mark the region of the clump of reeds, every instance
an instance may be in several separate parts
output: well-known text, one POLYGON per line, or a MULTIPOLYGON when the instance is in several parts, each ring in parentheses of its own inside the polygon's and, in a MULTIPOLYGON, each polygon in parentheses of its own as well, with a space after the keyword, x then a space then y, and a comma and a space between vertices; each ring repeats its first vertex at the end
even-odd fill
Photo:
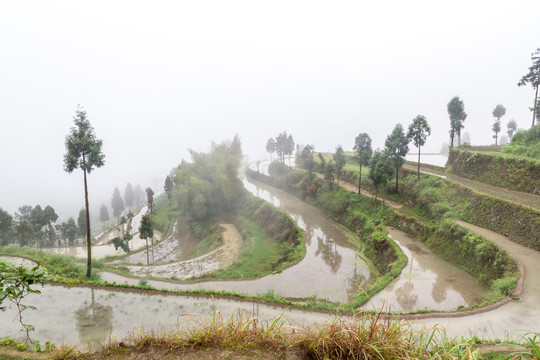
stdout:
MULTIPOLYGON (((472 343, 466 339, 449 339, 440 327, 428 331, 415 329, 397 318, 384 317, 381 313, 360 313, 353 317, 335 317, 329 322, 315 326, 293 327, 281 316, 271 321, 263 321, 251 313, 240 311, 225 319, 220 311, 213 309, 209 316, 203 320, 191 318, 191 314, 180 315, 180 319, 186 319, 182 327, 169 333, 147 333, 142 330, 121 342, 111 342, 99 352, 91 355, 89 359, 116 358, 121 359, 119 353, 126 355, 131 351, 139 353, 144 350, 164 348, 171 352, 178 354, 212 348, 239 351, 254 349, 273 354, 284 353, 292 350, 302 358, 311 359, 478 359, 482 358, 472 343)), ((69 359, 88 358, 82 354, 74 355, 69 349, 67 356, 57 356, 56 359, 69 359)))

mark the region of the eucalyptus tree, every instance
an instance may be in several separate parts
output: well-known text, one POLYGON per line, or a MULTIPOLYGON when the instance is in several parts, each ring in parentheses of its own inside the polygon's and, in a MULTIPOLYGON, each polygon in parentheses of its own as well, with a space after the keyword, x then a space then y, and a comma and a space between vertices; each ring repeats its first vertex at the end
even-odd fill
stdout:
POLYGON ((313 169, 315 165, 315 161, 313 157, 314 155, 314 151, 313 146, 310 145, 306 145, 302 150, 300 156, 302 163, 303 166, 307 169, 308 173, 310 179, 312 179, 313 169))
POLYGON ((493 124, 492 129, 495 133, 493 137, 495 140, 495 145, 498 145, 498 134, 501 130, 501 117, 505 116, 506 110, 506 109, 503 105, 499 104, 495 107, 495 108, 492 113, 496 120, 493 124))
POLYGON ((266 145, 266 150, 270 155, 270 161, 272 161, 272 155, 276 150, 276 141, 273 139, 275 138, 269 138, 266 145))
POLYGON ((151 216, 153 214, 154 204, 154 193, 153 191, 149 186, 146 190, 147 198, 148 212, 151 216))
POLYGON ((515 120, 513 119, 511 119, 507 124, 507 133, 509 141, 511 141, 513 135, 517 128, 517 124, 515 120))
POLYGON ((409 126, 408 133, 407 137, 411 140, 418 149, 418 179, 420 176, 420 148, 424 145, 427 138, 431 133, 430 127, 426 119, 423 115, 418 115, 409 126))
POLYGON ((109 221, 109 217, 108 210, 105 204, 102 204, 101 208, 100 209, 100 220, 103 224, 104 223, 109 221))
POLYGON ((147 214, 142 216, 141 222, 138 231, 139 229, 139 237, 142 239, 146 240, 147 260, 147 266, 149 263, 148 240, 148 238, 153 238, 154 234, 153 229, 153 227, 150 214, 147 214))
POLYGON ((164 190, 167 195, 170 203, 172 199, 172 192, 174 184, 173 183, 170 177, 171 176, 166 176, 165 182, 164 185, 164 190))
POLYGON ((500 121, 495 121, 492 127, 492 131, 494 132, 493 138, 495 139, 495 145, 498 145, 498 134, 501 130, 501 125, 500 121))
POLYGON ((454 96, 450 101, 447 106, 447 110, 450 117, 450 131, 449 131, 451 139, 450 147, 454 147, 454 138, 457 134, 458 142, 458 146, 462 145, 461 144, 461 130, 464 126, 463 123, 466 119, 467 115, 464 110, 464 105, 462 100, 458 96, 454 96))
POLYGON ((13 228, 14 224, 13 221, 13 217, 6 211, 0 208, 0 245, 7 245, 11 241, 13 233, 13 228))
POLYGON ((86 277, 91 278, 91 242, 90 221, 88 196, 87 173, 90 174, 93 169, 103 166, 105 157, 102 151, 102 140, 96 138, 93 128, 88 120, 86 111, 79 105, 76 110, 76 113, 73 119, 75 126, 71 128, 69 134, 66 136, 65 145, 67 151, 64 157, 64 170, 69 173, 78 168, 83 171, 86 217, 87 265, 87 270, 86 277))
POLYGON ((518 86, 523 86, 530 83, 534 90, 535 88, 535 96, 532 109, 533 113, 532 122, 532 126, 534 126, 535 121, 538 117, 537 114, 540 110, 538 106, 538 89, 540 85, 540 47, 535 52, 531 54, 532 65, 529 68, 529 72, 521 78, 522 79, 518 82, 518 86))
POLYGON ((134 201, 135 197, 133 189, 130 183, 128 182, 125 189, 124 194, 124 200, 125 206, 128 210, 129 209, 134 205, 134 201))
POLYGON ((113 216, 117 218, 117 221, 125 208, 124 202, 121 196, 120 192, 118 188, 115 188, 111 199, 111 206, 113 210, 113 216))
POLYGON ((383 192, 383 207, 384 205, 385 193, 384 189, 386 188, 387 183, 391 180, 394 175, 394 165, 392 160, 386 152, 382 152, 377 149, 373 154, 370 160, 369 167, 369 172, 368 176, 372 181, 376 191, 376 195, 378 195, 378 191, 382 188, 383 192))
POLYGON ((335 179, 335 164, 333 160, 330 160, 326 165, 324 169, 324 178, 328 185, 331 192, 333 189, 333 183, 335 179))
POLYGON ((47 205, 43 211, 42 216, 43 221, 44 221, 47 226, 47 234, 49 242, 49 246, 53 246, 55 242, 56 238, 56 233, 52 224, 55 223, 58 218, 58 216, 55 211, 51 206, 47 205))
POLYGON ((361 186, 362 165, 368 165, 373 151, 372 150, 371 143, 372 141, 370 137, 367 133, 360 133, 355 139, 355 143, 353 148, 355 151, 355 158, 357 159, 359 166, 359 177, 358 190, 358 194, 360 194, 361 186))
POLYGON ((405 162, 405 156, 409 150, 408 146, 410 139, 406 135, 401 124, 398 123, 395 127, 391 134, 387 136, 385 143, 385 152, 391 160, 394 166, 395 172, 396 181, 395 185, 396 191, 399 191, 399 186, 398 182, 399 174, 399 170, 405 162))
POLYGON ((338 145, 334 154, 333 155, 333 159, 335 163, 335 167, 336 173, 337 182, 339 185, 339 181, 341 173, 346 163, 346 160, 343 149, 341 145, 338 145))
POLYGON ((289 157, 289 167, 290 165, 290 159, 294 151, 295 147, 295 143, 293 138, 291 134, 289 134, 287 138, 286 147, 286 153, 289 157))

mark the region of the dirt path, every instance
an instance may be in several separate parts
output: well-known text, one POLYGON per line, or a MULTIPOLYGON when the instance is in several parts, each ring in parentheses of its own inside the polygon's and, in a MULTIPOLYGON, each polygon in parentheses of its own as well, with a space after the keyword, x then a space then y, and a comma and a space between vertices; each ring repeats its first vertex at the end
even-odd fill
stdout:
MULTIPOLYGON (((383 202, 393 208, 398 210, 402 208, 401 204, 385 199, 376 196, 364 189, 361 189, 361 194, 365 196, 374 198, 379 201, 383 202)), ((337 184, 342 187, 349 191, 354 192, 358 192, 358 186, 344 181, 340 180, 337 184)), ((294 168, 301 171, 306 172, 308 171, 298 166, 294 168)), ((324 179, 324 175, 320 173, 315 173, 319 178, 324 179)))
POLYGON ((225 230, 222 234, 223 244, 214 250, 197 258, 180 262, 161 265, 139 266, 125 266, 133 274, 140 277, 149 276, 156 277, 175 278, 181 280, 201 276, 207 273, 213 272, 219 269, 229 267, 237 258, 243 243, 242 237, 235 225, 231 224, 219 224, 225 230))
MULTIPOLYGON (((465 186, 486 194, 523 205, 532 207, 536 209, 540 210, 540 196, 506 189, 482 183, 442 171, 432 167, 423 167, 421 163, 420 171, 426 173, 438 176, 443 176, 449 179, 457 182, 465 186)), ((405 164, 404 167, 411 170, 416 170, 417 168, 411 165, 405 164)))

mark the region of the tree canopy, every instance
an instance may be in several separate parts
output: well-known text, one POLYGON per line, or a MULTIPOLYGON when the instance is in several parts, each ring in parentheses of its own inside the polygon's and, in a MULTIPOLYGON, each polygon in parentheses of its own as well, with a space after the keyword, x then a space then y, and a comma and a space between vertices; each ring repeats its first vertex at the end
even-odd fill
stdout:
POLYGON ((398 182, 399 174, 399 170, 405 162, 405 156, 409 150, 408 146, 410 139, 406 135, 401 124, 398 123, 395 127, 391 134, 387 136, 385 143, 385 152, 393 163, 395 171, 396 185, 396 191, 399 191, 398 182))
POLYGON ((531 54, 532 65, 529 68, 529 72, 522 77, 518 83, 518 86, 523 86, 529 83, 535 90, 535 96, 532 109, 533 113, 532 122, 532 126, 534 126, 535 121, 538 117, 537 118, 537 114, 540 110, 538 107, 538 89, 540 85, 540 48, 537 48, 537 50, 531 54))
POLYGON ((447 110, 450 117, 450 131, 449 131, 451 139, 450 147, 454 147, 454 138, 456 134, 458 138, 458 146, 462 145, 461 144, 461 130, 464 126, 463 123, 467 117, 467 115, 464 110, 464 103, 458 96, 454 96, 450 101, 447 106, 447 110))
POLYGON ((368 165, 372 154, 372 149, 371 145, 372 141, 370 137, 367 133, 360 133, 355 139, 355 143, 353 148, 355 152, 355 157, 357 160, 360 168, 359 171, 359 177, 358 192, 360 195, 361 183, 362 165, 368 165))
POLYGON ((418 115, 418 116, 414 118, 412 123, 409 125, 407 137, 412 140, 414 144, 418 149, 418 179, 420 176, 420 148, 424 145, 427 138, 431 133, 431 130, 426 118, 422 115, 418 115))

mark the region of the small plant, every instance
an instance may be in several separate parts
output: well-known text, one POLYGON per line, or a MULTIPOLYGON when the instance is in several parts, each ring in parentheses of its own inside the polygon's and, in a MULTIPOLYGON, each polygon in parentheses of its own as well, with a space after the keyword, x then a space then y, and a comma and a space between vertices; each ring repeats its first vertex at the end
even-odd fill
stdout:
POLYGON ((27 347, 26 343, 20 343, 16 345, 16 349, 21 352, 26 350, 27 348, 27 347))
POLYGON ((514 357, 511 359, 522 358, 518 356, 524 355, 529 356, 533 359, 540 359, 540 333, 535 333, 531 334, 527 334, 523 337, 524 341, 524 345, 519 344, 507 343, 504 344, 519 348, 521 350, 510 354, 514 357))
POLYGON ((145 278, 141 278, 138 283, 138 285, 144 287, 148 287, 149 285, 148 280, 145 278))

